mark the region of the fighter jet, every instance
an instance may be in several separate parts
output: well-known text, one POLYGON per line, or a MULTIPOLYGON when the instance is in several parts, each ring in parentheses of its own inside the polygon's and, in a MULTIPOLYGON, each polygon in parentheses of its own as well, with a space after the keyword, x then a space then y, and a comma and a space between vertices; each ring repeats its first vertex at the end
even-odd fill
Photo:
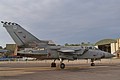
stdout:
POLYGON ((55 60, 51 63, 51 67, 56 67, 56 65, 55 61, 58 60, 60 61, 60 68, 63 69, 65 68, 65 64, 62 62, 65 60, 72 60, 87 59, 91 59, 91 66, 95 66, 95 65, 94 61, 98 59, 109 58, 111 58, 115 56, 110 53, 99 50, 93 49, 83 48, 79 46, 75 47, 71 46, 67 47, 69 46, 57 46, 54 44, 49 43, 49 40, 40 40, 33 35, 29 32, 23 28, 18 24, 17 23, 5 22, 1 21, 2 24, 3 22, 3 27, 5 27, 7 31, 18 46, 20 49, 17 54, 17 55, 27 57, 31 57, 43 60, 55 60))

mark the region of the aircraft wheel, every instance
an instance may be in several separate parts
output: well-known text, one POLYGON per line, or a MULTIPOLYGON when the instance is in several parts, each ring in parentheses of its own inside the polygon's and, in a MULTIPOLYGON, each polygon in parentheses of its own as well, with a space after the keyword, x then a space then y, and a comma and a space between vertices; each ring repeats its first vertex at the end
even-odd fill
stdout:
POLYGON ((95 63, 91 63, 91 66, 95 66, 95 63))
POLYGON ((56 67, 56 63, 52 62, 54 63, 51 63, 51 67, 56 67))
POLYGON ((60 66, 61 69, 64 69, 65 68, 65 64, 63 63, 61 63, 60 66))

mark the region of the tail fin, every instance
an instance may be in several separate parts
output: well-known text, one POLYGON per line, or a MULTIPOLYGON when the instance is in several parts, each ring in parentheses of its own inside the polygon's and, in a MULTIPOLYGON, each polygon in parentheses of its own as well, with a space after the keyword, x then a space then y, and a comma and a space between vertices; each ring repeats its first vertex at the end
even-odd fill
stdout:
POLYGON ((46 44, 47 46, 48 42, 49 41, 44 41, 40 40, 30 33, 23 28, 19 25, 15 23, 7 22, 5 22, 1 21, 2 24, 3 22, 3 27, 5 27, 7 31, 15 42, 18 46, 30 46, 28 47, 33 46, 37 46, 39 44, 44 45, 42 44, 46 44))

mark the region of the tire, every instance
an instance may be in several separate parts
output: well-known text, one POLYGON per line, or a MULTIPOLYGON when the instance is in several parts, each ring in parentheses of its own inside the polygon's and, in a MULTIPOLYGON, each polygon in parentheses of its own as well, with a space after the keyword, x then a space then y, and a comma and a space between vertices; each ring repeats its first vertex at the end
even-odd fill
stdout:
POLYGON ((56 63, 52 62, 54 63, 51 63, 51 67, 56 67, 56 63))
POLYGON ((63 63, 61 63, 60 66, 61 69, 64 69, 65 68, 65 64, 63 63))
POLYGON ((95 66, 95 63, 91 63, 91 66, 95 66))

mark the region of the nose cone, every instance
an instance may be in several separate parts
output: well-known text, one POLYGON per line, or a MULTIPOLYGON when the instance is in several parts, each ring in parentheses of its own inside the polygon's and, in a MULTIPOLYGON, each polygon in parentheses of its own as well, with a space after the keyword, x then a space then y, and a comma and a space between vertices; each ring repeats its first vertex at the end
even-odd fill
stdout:
POLYGON ((105 58, 111 58, 116 56, 110 53, 106 52, 103 54, 105 54, 105 58))

